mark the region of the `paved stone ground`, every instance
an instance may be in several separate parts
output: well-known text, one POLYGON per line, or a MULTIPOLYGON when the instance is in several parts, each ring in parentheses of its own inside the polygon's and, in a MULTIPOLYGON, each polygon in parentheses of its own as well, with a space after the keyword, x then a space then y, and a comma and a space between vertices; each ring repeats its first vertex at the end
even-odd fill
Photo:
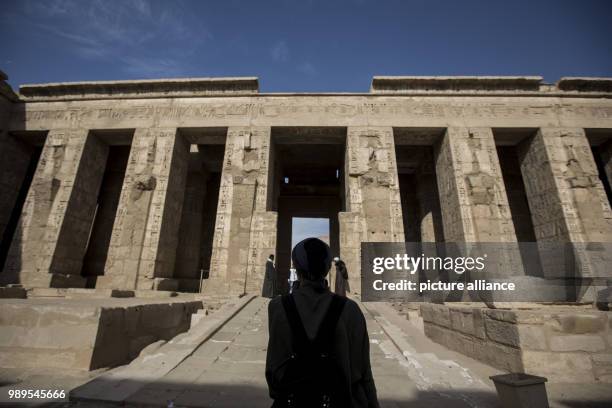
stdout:
MULTIPOLYGON (((157 405, 171 401, 177 406, 208 407, 270 407, 271 401, 268 396, 264 374, 267 339, 267 299, 257 298, 251 302, 210 339, 196 350, 192 355, 162 378, 145 386, 126 400, 127 404, 142 405, 157 405)), ((382 407, 411 407, 439 405, 443 402, 446 407, 496 406, 494 391, 472 375, 468 370, 449 360, 441 360, 430 353, 414 353, 410 359, 403 354, 380 323, 387 324, 378 309, 364 309, 371 339, 371 360, 382 407)))
MULTIPOLYGON (((125 380, 135 385, 125 399, 121 397, 120 405, 128 406, 177 407, 267 407, 271 405, 264 376, 265 359, 267 343, 267 299, 257 297, 248 303, 210 338, 195 349, 191 355, 161 377, 137 377, 135 369, 125 380)), ((494 369, 434 343, 425 337, 417 327, 408 321, 389 305, 384 303, 360 304, 365 314, 371 341, 371 360, 381 406, 386 408, 413 407, 498 407, 497 397, 488 376, 499 373, 494 369)), ((606 387, 576 384, 547 385, 552 407, 606 407, 610 394, 606 387)), ((54 404, 53 407, 96 407, 113 406, 96 399, 72 404, 54 404)), ((118 388, 109 388, 120 390, 123 386, 118 383, 118 388)))

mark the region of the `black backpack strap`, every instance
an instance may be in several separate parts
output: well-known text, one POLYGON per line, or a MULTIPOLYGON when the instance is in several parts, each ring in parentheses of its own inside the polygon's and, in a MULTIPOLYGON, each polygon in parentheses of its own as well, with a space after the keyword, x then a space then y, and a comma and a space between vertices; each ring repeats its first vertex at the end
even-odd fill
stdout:
POLYGON ((333 346, 333 341, 337 324, 340 316, 343 310, 347 300, 345 297, 333 294, 332 300, 328 310, 318 331, 315 341, 320 351, 325 352, 330 352, 333 346))
POLYGON ((308 346, 310 342, 308 338, 301 319, 298 312, 293 295, 291 294, 281 296, 281 301, 287 317, 290 326, 292 339, 293 349, 294 352, 301 352, 308 349, 308 346))

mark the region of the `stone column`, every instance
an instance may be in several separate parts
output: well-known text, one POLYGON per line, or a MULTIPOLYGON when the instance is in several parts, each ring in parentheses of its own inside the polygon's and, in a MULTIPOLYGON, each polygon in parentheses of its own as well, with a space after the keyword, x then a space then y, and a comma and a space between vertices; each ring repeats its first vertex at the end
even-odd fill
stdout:
POLYGON ((267 211, 269 172, 269 160, 271 143, 269 127, 229 127, 228 132, 221 181, 209 280, 205 284, 203 290, 207 293, 227 293, 238 294, 247 291, 256 293, 261 291, 267 255, 276 251, 276 212, 267 211))
POLYGON ((108 147, 85 129, 50 130, 43 149, 9 254, 5 271, 12 280, 34 287, 48 287, 83 286, 86 282, 80 275, 87 242, 95 213, 96 201, 103 175, 108 151, 108 147))
POLYGON ((562 242, 612 242, 612 213, 587 139, 582 129, 541 128, 533 138, 522 143, 519 148, 522 175, 531 212, 537 241, 562 242))
POLYGON ((348 127, 345 166, 345 182, 347 213, 339 213, 341 256, 347 265, 350 275, 349 279, 352 292, 361 293, 360 242, 404 242, 402 214, 393 134, 392 127, 348 127))
POLYGON ((452 242, 516 242, 516 237, 492 132, 490 128, 448 128, 443 138, 435 148, 436 171, 445 241, 452 242))
MULTIPOLYGON (((536 237, 539 242, 612 242, 612 213, 587 139, 583 129, 569 128, 541 128, 534 137, 522 143, 519 147, 519 151, 522 173, 536 237)), ((612 276, 609 267, 609 260, 592 265, 588 255, 577 249, 573 254, 576 264, 580 266, 580 277, 599 277, 612 276), (592 267, 597 264, 605 268, 601 270, 593 270, 592 267)), ((560 268, 554 265, 557 260, 544 256, 542 260, 545 275, 551 277, 559 277, 560 268)), ((578 293, 578 298, 586 295, 578 293)))
POLYGON ((173 128, 152 128, 150 129, 136 129, 133 140, 110 244, 104 276, 99 277, 97 287, 124 289, 176 289, 176 281, 171 280, 174 267, 180 221, 184 196, 189 154, 189 143, 173 128))

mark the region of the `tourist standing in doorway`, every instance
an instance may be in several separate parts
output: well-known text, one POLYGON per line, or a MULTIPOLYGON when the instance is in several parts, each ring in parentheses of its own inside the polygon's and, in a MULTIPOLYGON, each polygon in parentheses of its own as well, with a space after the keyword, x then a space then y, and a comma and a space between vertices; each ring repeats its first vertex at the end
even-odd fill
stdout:
POLYGON ((345 264, 339 257, 335 257, 334 261, 336 269, 335 293, 341 296, 346 296, 346 293, 350 291, 349 283, 348 278, 348 272, 345 264))
POLYGON ((264 281, 262 291, 262 296, 264 297, 273 298, 276 294, 276 271, 274 263, 274 256, 272 253, 267 260, 265 270, 264 281))
POLYGON ((292 266, 289 271, 288 284, 289 290, 289 294, 291 294, 296 287, 297 287, 299 283, 296 269, 292 266))
POLYGON ((374 380, 372 376, 369 353, 369 340, 365 318, 358 305, 353 300, 333 294, 324 280, 331 267, 332 257, 328 244, 316 238, 308 238, 297 244, 292 252, 292 258, 300 283, 292 294, 274 298, 268 305, 269 333, 265 371, 270 395, 274 400, 273 407, 309 407, 334 407, 379 408, 374 380))

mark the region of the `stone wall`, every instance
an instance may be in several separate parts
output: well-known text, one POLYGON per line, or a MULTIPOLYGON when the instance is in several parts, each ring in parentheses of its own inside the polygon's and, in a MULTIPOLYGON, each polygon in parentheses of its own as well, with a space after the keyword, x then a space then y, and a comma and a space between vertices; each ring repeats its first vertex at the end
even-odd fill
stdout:
MULTIPOLYGON (((612 241, 612 216, 583 129, 612 129, 612 105, 608 80, 564 79, 556 86, 542 85, 540 77, 486 78, 376 78, 370 95, 257 94, 257 79, 205 79, 66 84, 24 86, 22 97, 11 96, 0 106, 0 155, 12 152, 7 160, 0 160, 0 207, 0 229, 4 223, 26 160, 16 146, 35 133, 49 132, 1 281, 36 286, 83 286, 82 266, 108 147, 96 134, 100 130, 128 130, 134 134, 105 264, 96 286, 104 288, 177 289, 177 278, 194 280, 194 264, 210 265, 210 277, 203 290, 229 293, 260 291, 266 256, 276 251, 278 215, 276 211, 277 192, 269 184, 276 178, 271 137, 272 128, 346 128, 345 191, 345 211, 338 214, 340 254, 348 263, 353 291, 359 294, 360 242, 367 241, 401 242, 405 239, 393 132, 398 129, 430 129, 422 134, 444 136, 437 142, 412 137, 410 131, 405 132, 402 144, 435 145, 435 168, 421 168, 415 178, 420 234, 412 235, 423 240, 517 242, 517 235, 491 129, 531 129, 535 135, 517 146, 536 239, 543 241, 612 241), (202 211, 197 185, 187 166, 194 130, 213 129, 217 138, 227 131, 211 257, 198 262, 194 252, 204 252, 194 238, 191 248, 178 240, 182 228, 185 238, 199 234, 188 221, 202 211), (441 220, 435 220, 440 202, 441 220), (9 101, 11 116, 6 116, 9 101)), ((508 261, 502 276, 521 275, 521 267, 508 261)), ((305 135, 305 143, 325 142, 325 135, 305 135)))
POLYGON ((476 305, 456 304, 452 305, 422 304, 421 311, 426 336, 449 348, 497 368, 512 372, 522 372, 547 377, 550 382, 612 382, 612 312, 604 312, 585 307, 531 305, 517 304, 514 309, 489 309, 476 305))
POLYGON ((203 307, 201 301, 147 301, 132 299, 89 299, 85 300, 53 299, 0 299, 0 366, 6 368, 50 368, 88 370, 125 364, 135 358, 144 347, 160 339, 167 340, 189 329, 191 315, 203 307))

